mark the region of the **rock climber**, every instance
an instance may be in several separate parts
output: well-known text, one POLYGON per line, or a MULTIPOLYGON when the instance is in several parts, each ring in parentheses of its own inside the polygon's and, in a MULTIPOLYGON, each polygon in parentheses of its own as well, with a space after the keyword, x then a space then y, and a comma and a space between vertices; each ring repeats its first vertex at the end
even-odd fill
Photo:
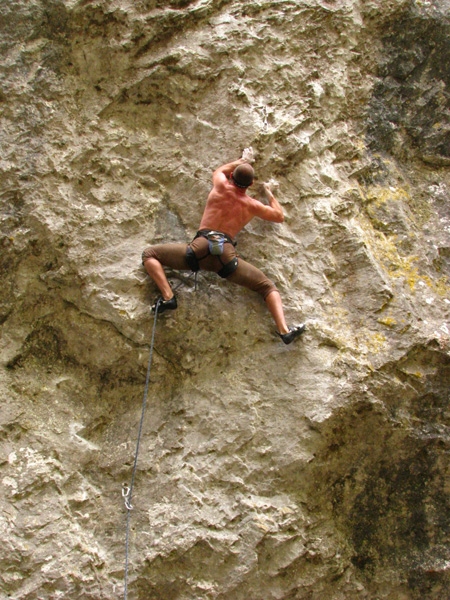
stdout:
POLYGON ((280 224, 284 219, 282 207, 273 194, 268 184, 263 184, 269 204, 267 205, 249 196, 246 190, 253 184, 254 170, 250 163, 253 153, 251 149, 244 149, 243 158, 222 166, 214 171, 212 179, 213 186, 209 194, 197 234, 190 244, 170 243, 154 245, 145 249, 142 255, 142 262, 148 274, 159 288, 161 295, 152 308, 160 313, 177 308, 177 299, 168 281, 163 266, 178 270, 202 270, 211 271, 232 282, 259 293, 264 299, 276 325, 278 334, 285 344, 289 344, 306 330, 305 324, 288 327, 285 318, 280 294, 276 286, 258 269, 245 261, 237 255, 235 237, 254 216, 280 224))

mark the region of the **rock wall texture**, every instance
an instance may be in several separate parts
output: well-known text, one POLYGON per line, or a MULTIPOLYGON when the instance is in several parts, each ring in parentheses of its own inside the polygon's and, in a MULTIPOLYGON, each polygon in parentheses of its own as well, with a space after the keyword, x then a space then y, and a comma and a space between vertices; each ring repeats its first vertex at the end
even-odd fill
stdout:
POLYGON ((197 229, 214 168, 239 157, 244 146, 255 148, 258 181, 275 178, 286 219, 282 225, 254 220, 239 237, 239 253, 278 282, 290 323, 307 321, 307 333, 291 347, 280 343, 262 299, 211 274, 200 276, 197 292, 187 274, 169 273, 179 295, 179 310, 158 318, 154 357, 131 512, 129 600, 444 600, 450 598, 449 410, 450 368, 450 1, 442 0, 3 0, 0 5, 0 132, 1 296, 0 441, 1 517, 0 580, 1 598, 110 600, 124 595, 125 520, 122 484, 130 481, 144 389, 153 320, 149 308, 157 292, 139 263, 142 249, 155 240, 189 241, 197 229))

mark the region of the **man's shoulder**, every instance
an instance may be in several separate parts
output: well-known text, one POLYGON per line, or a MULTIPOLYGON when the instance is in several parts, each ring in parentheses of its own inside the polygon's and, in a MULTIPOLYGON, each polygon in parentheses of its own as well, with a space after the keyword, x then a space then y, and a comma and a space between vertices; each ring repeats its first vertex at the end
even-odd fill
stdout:
POLYGON ((247 194, 245 194, 245 199, 249 206, 257 207, 262 204, 258 200, 251 196, 247 194))
POLYGON ((214 188, 218 187, 221 188, 227 185, 228 181, 228 178, 223 172, 217 171, 213 175, 213 186, 214 188))

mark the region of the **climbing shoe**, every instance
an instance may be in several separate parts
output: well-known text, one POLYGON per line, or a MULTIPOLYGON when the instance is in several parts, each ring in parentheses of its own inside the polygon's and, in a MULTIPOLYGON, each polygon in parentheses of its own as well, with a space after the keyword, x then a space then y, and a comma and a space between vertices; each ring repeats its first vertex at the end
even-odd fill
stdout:
POLYGON ((302 324, 297 326, 289 328, 289 332, 288 332, 284 334, 280 334, 278 331, 277 333, 285 344, 289 344, 302 334, 305 330, 306 328, 306 324, 302 324))
POLYGON ((158 311, 158 314, 161 314, 167 310, 173 310, 177 308, 177 300, 175 295, 169 300, 165 300, 161 297, 158 297, 155 303, 152 307, 152 313, 158 311))

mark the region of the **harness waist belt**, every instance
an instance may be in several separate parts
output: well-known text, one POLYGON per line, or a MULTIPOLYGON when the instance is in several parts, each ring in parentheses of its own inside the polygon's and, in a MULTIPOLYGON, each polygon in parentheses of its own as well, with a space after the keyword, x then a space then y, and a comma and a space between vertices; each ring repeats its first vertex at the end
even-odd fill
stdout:
POLYGON ((232 244, 233 246, 237 246, 237 242, 233 240, 230 236, 223 232, 221 232, 214 230, 204 229, 198 231, 194 239, 198 238, 199 237, 203 237, 208 238, 209 235, 214 234, 219 234, 225 238, 227 242, 232 244))

